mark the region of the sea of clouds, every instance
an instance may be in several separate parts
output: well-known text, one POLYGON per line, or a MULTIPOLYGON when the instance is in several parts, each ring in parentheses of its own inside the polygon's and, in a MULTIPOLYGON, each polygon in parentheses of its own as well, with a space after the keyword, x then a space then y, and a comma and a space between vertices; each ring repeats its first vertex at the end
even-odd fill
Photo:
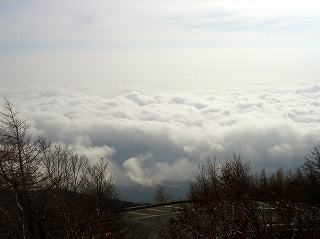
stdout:
POLYGON ((232 157, 232 153, 241 154, 244 161, 250 161, 253 172, 259 173, 264 167, 267 172, 272 172, 278 168, 293 169, 303 163, 305 157, 315 145, 320 143, 320 84, 297 86, 298 87, 263 88, 253 91, 232 90, 224 88, 168 92, 154 91, 146 88, 128 89, 109 97, 104 97, 91 93, 85 88, 68 86, 56 87, 34 87, 23 89, 0 88, 0 92, 12 102, 15 109, 20 112, 20 116, 27 118, 30 125, 29 133, 34 137, 45 136, 53 142, 64 142, 73 146, 77 152, 84 153, 93 160, 101 156, 108 161, 110 170, 115 178, 115 183, 119 185, 128 185, 132 184, 148 186, 167 181, 174 182, 189 180, 199 169, 199 164, 203 164, 215 156, 222 161, 232 157))

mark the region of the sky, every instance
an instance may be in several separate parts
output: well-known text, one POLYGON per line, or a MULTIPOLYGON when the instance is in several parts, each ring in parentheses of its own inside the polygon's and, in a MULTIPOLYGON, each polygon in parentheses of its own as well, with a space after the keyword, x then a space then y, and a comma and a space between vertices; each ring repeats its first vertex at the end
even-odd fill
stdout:
POLYGON ((268 173, 280 167, 293 169, 303 163, 304 158, 320 140, 320 14, 320 1, 109 1, 11 1, 1 0, 0 5, 0 93, 11 101, 21 116, 27 118, 30 125, 30 132, 34 137, 45 136, 53 142, 63 142, 71 145, 80 153, 85 153, 93 160, 100 156, 105 157, 117 184, 150 186, 168 181, 173 183, 188 180, 198 171, 199 165, 216 156, 218 160, 223 161, 234 153, 241 154, 244 161, 250 161, 253 173, 265 168, 268 173))

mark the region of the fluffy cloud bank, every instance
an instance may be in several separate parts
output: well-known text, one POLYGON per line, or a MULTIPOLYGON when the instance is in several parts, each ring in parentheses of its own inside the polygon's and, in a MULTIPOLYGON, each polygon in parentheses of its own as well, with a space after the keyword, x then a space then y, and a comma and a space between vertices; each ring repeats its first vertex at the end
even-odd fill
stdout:
POLYGON ((320 141, 320 126, 319 122, 320 108, 320 85, 314 85, 287 89, 283 88, 265 89, 249 92, 222 89, 168 93, 154 92, 144 89, 127 91, 110 98, 104 98, 84 93, 84 89, 69 87, 58 88, 40 87, 18 90, 0 88, 1 93, 13 102, 15 108, 20 112, 22 117, 27 117, 30 124, 30 133, 36 136, 45 136, 55 142, 61 141, 73 145, 78 152, 85 153, 91 158, 102 156, 107 159, 117 184, 131 184, 151 185, 165 181, 177 181, 186 180, 194 175, 198 170, 198 165, 204 163, 215 155, 220 160, 231 157, 233 153, 241 153, 244 160, 250 160, 254 171, 259 172, 263 167, 269 172, 281 166, 292 169, 302 163, 305 155, 320 141))

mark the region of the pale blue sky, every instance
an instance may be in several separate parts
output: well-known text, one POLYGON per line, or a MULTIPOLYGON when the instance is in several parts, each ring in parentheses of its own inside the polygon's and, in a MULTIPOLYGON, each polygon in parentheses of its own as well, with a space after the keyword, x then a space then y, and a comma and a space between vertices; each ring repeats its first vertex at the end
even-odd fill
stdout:
POLYGON ((140 78, 146 79, 153 77, 160 80, 165 77, 189 77, 194 75, 221 76, 238 76, 243 75, 261 78, 271 75, 298 77, 302 76, 315 77, 319 76, 320 52, 320 1, 110 1, 73 1, 0 1, 0 68, 1 72, 0 85, 4 87, 25 87, 29 85, 53 85, 67 83, 74 85, 96 85, 100 87, 108 87, 119 80, 140 78))

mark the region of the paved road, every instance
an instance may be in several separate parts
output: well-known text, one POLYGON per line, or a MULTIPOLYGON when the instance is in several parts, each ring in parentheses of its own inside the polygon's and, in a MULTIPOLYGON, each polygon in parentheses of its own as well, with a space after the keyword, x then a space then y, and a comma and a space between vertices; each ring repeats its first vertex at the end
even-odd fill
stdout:
POLYGON ((159 238, 159 236, 158 232, 162 229, 163 229, 163 226, 172 215, 172 208, 178 205, 160 205, 162 206, 157 206, 145 208, 141 208, 132 210, 128 210, 126 213, 125 218, 129 222, 139 223, 139 229, 147 234, 148 234, 148 238, 152 239, 159 238))

